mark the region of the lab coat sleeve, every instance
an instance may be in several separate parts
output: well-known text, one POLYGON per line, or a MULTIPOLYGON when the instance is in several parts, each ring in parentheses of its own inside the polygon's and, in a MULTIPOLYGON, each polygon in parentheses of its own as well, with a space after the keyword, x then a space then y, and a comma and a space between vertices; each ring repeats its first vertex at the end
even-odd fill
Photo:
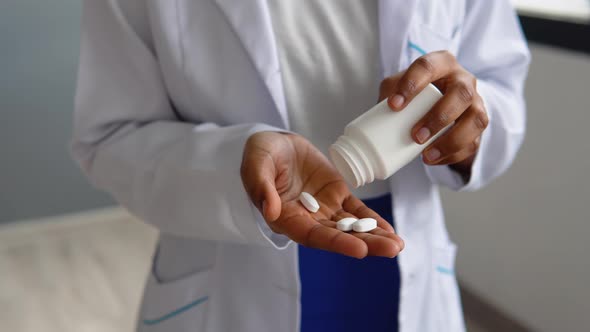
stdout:
POLYGON ((260 131, 281 131, 281 129, 262 124, 246 124, 222 126, 212 123, 195 124, 179 121, 169 101, 155 56, 148 45, 126 20, 116 1, 87 0, 84 8, 72 154, 95 186, 109 193, 132 213, 161 231, 185 237, 245 244, 273 245, 283 249, 289 242, 288 238, 272 232, 249 199, 242 185, 240 170, 243 148, 249 136, 260 131))
POLYGON ((433 182, 460 191, 472 191, 483 187, 508 169, 515 157, 524 138, 526 114, 525 115, 524 86, 530 60, 530 54, 514 9, 508 0, 489 1, 466 0, 466 11, 457 58, 460 64, 477 77, 477 90, 483 99, 489 119, 489 124, 482 136, 479 149, 477 153, 467 182, 457 173, 447 166, 427 166, 427 173, 433 182))

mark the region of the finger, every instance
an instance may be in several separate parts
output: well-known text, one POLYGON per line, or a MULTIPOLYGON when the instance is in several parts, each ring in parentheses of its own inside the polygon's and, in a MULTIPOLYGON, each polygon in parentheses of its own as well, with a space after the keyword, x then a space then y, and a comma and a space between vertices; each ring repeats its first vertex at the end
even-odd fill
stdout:
POLYGON ((443 97, 435 104, 433 108, 416 123, 412 130, 412 136, 415 142, 422 144, 426 142, 441 130, 451 124, 456 120, 476 101, 475 78, 469 74, 463 74, 454 82, 448 86, 443 97))
POLYGON ((388 257, 392 257, 398 254, 405 246, 403 239, 398 235, 380 227, 379 227, 367 233, 351 233, 354 235, 365 240, 369 240, 372 242, 367 242, 369 250, 369 255, 376 255, 388 257), (366 237, 358 234, 372 234, 374 237, 366 237), (390 242, 393 241, 393 244, 390 242))
POLYGON ((457 69, 457 63, 455 58, 449 51, 440 51, 427 54, 419 58, 413 62, 404 74, 399 80, 392 94, 388 100, 388 104, 392 110, 401 110, 420 92, 430 83, 438 80, 446 76, 453 71, 457 69))
POLYGON ((397 234, 393 234, 380 228, 378 228, 368 233, 370 233, 374 235, 388 238, 395 241, 398 245, 399 247, 399 251, 403 250, 405 246, 405 243, 401 237, 397 234))
POLYGON ((455 164, 461 162, 474 155, 478 151, 480 143, 481 136, 474 140, 473 144, 469 145, 469 147, 464 149, 449 156, 437 162, 436 165, 446 165, 455 164))
MULTIPOLYGON (((349 233, 354 236, 363 240, 367 244, 369 256, 395 257, 404 247, 404 242, 398 235, 388 230, 385 230, 381 228, 377 228, 369 233, 349 233)), ((334 217, 335 221, 348 217, 353 217, 358 218, 358 217, 341 209, 334 217)), ((384 219, 377 216, 390 226, 384 219)), ((369 216, 361 216, 365 218, 369 216)))
POLYGON ((379 93, 378 102, 380 102, 386 98, 390 97, 394 93, 397 83, 404 73, 400 72, 392 76, 389 76, 382 80, 379 87, 379 93))
POLYGON ((403 242, 396 239, 389 238, 392 236, 397 237, 397 235, 389 233, 381 229, 377 229, 367 233, 350 233, 354 236, 362 240, 367 244, 369 256, 379 256, 392 258, 399 254, 403 247, 403 242))
POLYGON ((276 221, 279 217, 281 212, 281 200, 279 195, 272 182, 267 182, 264 187, 264 198, 262 204, 262 214, 266 221, 272 222, 276 221))
POLYGON ((351 195, 346 199, 344 201, 342 205, 343 209, 357 218, 373 218, 377 220, 377 226, 391 233, 396 233, 392 225, 373 210, 369 208, 359 199, 351 195))
POLYGON ((344 255, 358 258, 362 258, 366 256, 368 251, 367 244, 362 240, 347 233, 340 231, 333 227, 329 227, 310 218, 302 215, 298 215, 276 222, 281 224, 274 226, 279 228, 282 234, 287 236, 296 242, 308 247, 339 253, 344 255))
POLYGON ((281 200, 275 186, 275 182, 276 172, 274 162, 270 153, 260 150, 256 150, 248 154, 245 154, 242 162, 241 171, 242 182, 247 193, 253 203, 261 212, 266 221, 271 222, 275 221, 280 216, 281 210, 281 200))
POLYGON ((476 142, 476 138, 480 136, 488 124, 488 117, 482 107, 472 106, 466 111, 448 131, 432 143, 423 153, 423 158, 426 163, 433 165, 463 150, 472 150, 477 149, 476 142))

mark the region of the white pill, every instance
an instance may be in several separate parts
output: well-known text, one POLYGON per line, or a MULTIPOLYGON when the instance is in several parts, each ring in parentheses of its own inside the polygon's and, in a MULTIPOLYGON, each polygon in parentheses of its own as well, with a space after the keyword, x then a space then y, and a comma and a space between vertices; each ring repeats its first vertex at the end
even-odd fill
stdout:
POLYGON ((299 197, 299 199, 303 206, 308 210, 313 213, 317 212, 320 208, 319 204, 315 198, 310 194, 306 192, 302 192, 299 197))
POLYGON ((337 229, 341 231, 347 232, 352 230, 353 229, 353 225, 358 219, 351 217, 347 217, 342 219, 337 222, 337 229))
POLYGON ((353 226, 353 230, 356 232, 368 232, 373 230, 378 227, 377 226, 377 222, 375 219, 371 218, 362 218, 354 223, 353 226))

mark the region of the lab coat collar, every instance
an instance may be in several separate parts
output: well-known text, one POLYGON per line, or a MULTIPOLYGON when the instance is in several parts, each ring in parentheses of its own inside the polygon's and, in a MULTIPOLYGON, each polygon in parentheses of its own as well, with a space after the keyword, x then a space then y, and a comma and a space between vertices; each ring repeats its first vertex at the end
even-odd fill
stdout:
POLYGON ((226 17, 248 54, 267 88, 282 119, 284 127, 288 129, 288 118, 286 108, 286 104, 282 88, 282 81, 280 78, 280 68, 275 40, 267 0, 240 1, 230 0, 216 0, 219 7, 226 17), (280 89, 275 85, 280 83, 280 89))
MULTIPOLYGON (((267 0, 240 1, 228 0, 216 0, 219 7, 224 14, 249 55, 261 78, 265 84, 283 121, 284 127, 288 128, 288 118, 285 99, 280 76, 280 67, 275 39, 267 0), (279 89, 275 84, 281 84, 279 89)), ((379 0, 379 20, 382 78, 389 76, 399 71, 404 64, 402 56, 406 47, 410 23, 414 12, 417 6, 418 0, 379 0)))

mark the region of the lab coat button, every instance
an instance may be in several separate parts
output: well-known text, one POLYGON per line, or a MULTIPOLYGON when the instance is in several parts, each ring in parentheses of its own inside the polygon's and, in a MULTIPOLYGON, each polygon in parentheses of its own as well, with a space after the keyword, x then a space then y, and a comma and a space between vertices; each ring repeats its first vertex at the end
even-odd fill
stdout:
POLYGON ((413 283, 414 279, 415 281, 416 274, 412 272, 410 273, 408 273, 404 275, 404 278, 407 283, 413 283))

